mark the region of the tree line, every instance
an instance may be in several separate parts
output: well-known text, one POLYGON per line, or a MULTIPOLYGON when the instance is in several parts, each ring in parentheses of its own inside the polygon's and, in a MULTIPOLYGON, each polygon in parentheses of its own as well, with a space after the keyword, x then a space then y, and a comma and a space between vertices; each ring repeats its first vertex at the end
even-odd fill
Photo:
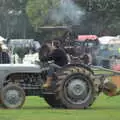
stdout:
POLYGON ((41 26, 63 26, 61 25, 70 26, 80 26, 74 29, 75 34, 95 34, 99 36, 106 35, 118 35, 120 30, 120 13, 119 15, 120 9, 120 1, 118 0, 1 0, 0 3, 0 35, 6 38, 34 38, 38 40, 51 38, 63 34, 63 31, 45 31, 40 29, 41 26))

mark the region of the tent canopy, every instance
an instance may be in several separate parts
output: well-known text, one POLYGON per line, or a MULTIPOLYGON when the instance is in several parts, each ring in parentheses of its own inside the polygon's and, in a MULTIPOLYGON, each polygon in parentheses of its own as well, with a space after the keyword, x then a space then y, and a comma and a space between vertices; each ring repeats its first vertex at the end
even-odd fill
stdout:
POLYGON ((118 39, 117 37, 113 36, 102 36, 104 37, 100 37, 98 38, 100 43, 103 44, 109 44, 109 41, 113 40, 117 38, 118 39))
POLYGON ((1 35, 0 38, 0 43, 3 43, 5 41, 5 37, 4 39, 1 35))

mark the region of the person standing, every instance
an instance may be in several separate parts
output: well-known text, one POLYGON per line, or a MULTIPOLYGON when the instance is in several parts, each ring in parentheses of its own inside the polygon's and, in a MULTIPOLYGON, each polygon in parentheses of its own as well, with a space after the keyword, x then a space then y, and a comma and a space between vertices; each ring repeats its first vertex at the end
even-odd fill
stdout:
POLYGON ((3 51, 2 46, 2 44, 0 44, 0 64, 9 64, 10 62, 10 58, 7 52, 3 51))

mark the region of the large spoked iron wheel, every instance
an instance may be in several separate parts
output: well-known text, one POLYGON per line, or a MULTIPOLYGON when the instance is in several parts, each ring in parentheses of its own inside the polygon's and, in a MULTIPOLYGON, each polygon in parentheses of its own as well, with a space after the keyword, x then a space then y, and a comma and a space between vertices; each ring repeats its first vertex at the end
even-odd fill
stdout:
POLYGON ((93 76, 91 72, 90 71, 86 69, 81 67, 82 68, 73 66, 65 70, 61 74, 58 78, 56 93, 56 99, 62 102, 60 103, 63 104, 66 108, 73 109, 83 109, 87 108, 92 105, 96 97, 96 93, 93 80, 93 76), (66 75, 64 74, 67 73, 66 75), (63 78, 64 75, 64 80, 63 78))
POLYGON ((1 91, 1 100, 3 104, 6 108, 14 109, 17 108, 21 108, 24 103, 25 99, 25 95, 24 90, 20 87, 16 85, 12 84, 8 85, 6 85, 1 91))

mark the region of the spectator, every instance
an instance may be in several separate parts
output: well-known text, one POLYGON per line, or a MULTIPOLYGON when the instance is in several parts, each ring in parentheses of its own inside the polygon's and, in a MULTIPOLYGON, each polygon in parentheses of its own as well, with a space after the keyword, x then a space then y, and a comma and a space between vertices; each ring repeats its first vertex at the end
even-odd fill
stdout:
POLYGON ((11 56, 11 63, 18 64, 20 63, 20 59, 17 53, 13 54, 11 56))
POLYGON ((0 44, 0 64, 6 64, 10 63, 10 58, 7 52, 3 51, 2 46, 2 44, 0 44))
POLYGON ((103 48, 103 53, 102 54, 103 58, 101 62, 102 62, 102 67, 107 68, 109 69, 110 67, 110 58, 109 60, 110 56, 110 52, 107 46, 104 50, 103 48))
POLYGON ((90 53, 89 49, 85 51, 85 54, 84 54, 82 59, 84 64, 91 65, 92 63, 92 55, 90 53))
POLYGON ((88 66, 89 60, 89 56, 86 54, 84 54, 82 59, 84 64, 87 64, 88 66))

